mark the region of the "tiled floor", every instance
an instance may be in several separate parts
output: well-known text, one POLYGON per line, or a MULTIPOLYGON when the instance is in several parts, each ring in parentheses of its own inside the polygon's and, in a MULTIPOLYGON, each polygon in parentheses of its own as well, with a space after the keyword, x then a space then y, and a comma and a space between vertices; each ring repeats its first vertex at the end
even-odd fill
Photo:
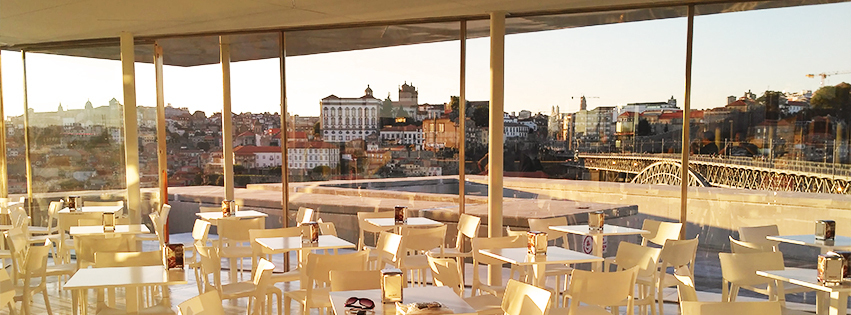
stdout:
MULTIPOLYGON (((48 279, 48 289, 50 305, 53 313, 57 315, 72 314, 71 301, 71 293, 66 290, 59 291, 58 286, 59 280, 54 277, 48 279)), ((187 270, 187 276, 188 284, 170 286, 170 304, 175 311, 178 304, 198 294, 195 278, 191 270, 187 270)), ((247 299, 243 298, 232 301, 227 301, 223 303, 228 314, 246 314, 247 299)), ((669 301, 664 310, 666 314, 680 314, 676 302, 676 290, 668 288, 665 292, 665 300, 669 301)), ((43 299, 37 295, 32 306, 32 314, 47 314, 43 299)), ((700 301, 720 301, 720 294, 712 292, 699 291, 698 293, 700 301)), ((787 303, 789 308, 813 312, 814 305, 807 304, 787 303)), ((187 234, 172 235, 172 242, 187 242, 192 238, 187 234)), ((284 291, 298 290, 298 283, 276 285, 284 291)), ((90 294, 88 304, 90 314, 94 314, 96 300, 94 294, 90 294)), ((293 304, 293 309, 285 314, 301 314, 298 302, 293 304)), ((279 255, 272 260, 277 266, 282 266, 284 258, 279 255)), ((154 250, 156 245, 145 245, 145 250, 154 250)), ((508 279, 508 269, 503 269, 503 279, 508 279)), ((118 306, 123 306, 121 302, 123 298, 119 291, 118 306)), ((222 277, 224 281, 228 281, 227 271, 224 271, 222 277)), ((0 314, 9 314, 8 308, 0 310, 0 314)), ((466 275, 470 275, 472 271, 468 263, 466 275)), ((738 300, 749 300, 754 298, 744 297, 738 300)), ((312 310, 311 314, 319 314, 318 310, 312 310)), ((244 275, 246 280, 250 277, 246 271, 244 275)), ((295 263, 294 255, 290 262, 295 263)), ((277 315, 277 308, 273 312, 277 315)), ((280 267, 276 271, 282 271, 280 267)))

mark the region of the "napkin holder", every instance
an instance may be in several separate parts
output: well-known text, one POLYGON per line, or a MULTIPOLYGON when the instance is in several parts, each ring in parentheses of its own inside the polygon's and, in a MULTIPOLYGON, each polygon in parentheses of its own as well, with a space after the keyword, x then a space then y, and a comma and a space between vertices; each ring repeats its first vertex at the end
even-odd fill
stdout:
POLYGON ((540 231, 527 231, 527 253, 531 255, 537 255, 546 254, 547 248, 547 233, 540 231))
POLYGON ((589 230, 594 231, 602 231, 603 229, 605 218, 605 213, 602 211, 597 211, 588 214, 588 222, 589 230))
POLYGON ((82 208, 82 197, 80 196, 68 196, 66 200, 66 205, 69 209, 71 212, 76 211, 82 208))
POLYGON ((827 285, 836 285, 842 283, 843 279, 843 268, 846 262, 844 258, 836 253, 830 252, 818 256, 817 273, 817 277, 818 281, 827 285))
POLYGON ((389 303, 402 302, 403 298, 403 290, 402 290, 404 283, 403 274, 401 270, 396 268, 381 269, 381 287, 382 303, 389 303))
POLYGON ((175 269, 184 269, 184 244, 166 244, 163 249, 164 251, 164 265, 168 270, 175 269))
POLYGON ((403 206, 395 206, 394 211, 394 223, 397 224, 404 224, 406 221, 406 213, 407 207, 403 206))
POLYGON ((318 244, 319 236, 319 225, 316 221, 306 222, 301 224, 302 230, 302 243, 307 244, 318 244))
POLYGON ((111 212, 104 212, 103 215, 102 221, 103 227, 105 232, 114 232, 115 230, 115 214, 111 212))
POLYGON ((834 240, 835 238, 836 224, 834 220, 817 220, 815 228, 815 238, 818 240, 834 240))
POLYGON ((222 213, 223 217, 229 217, 234 216, 237 210, 238 206, 234 200, 223 200, 222 203, 222 213))

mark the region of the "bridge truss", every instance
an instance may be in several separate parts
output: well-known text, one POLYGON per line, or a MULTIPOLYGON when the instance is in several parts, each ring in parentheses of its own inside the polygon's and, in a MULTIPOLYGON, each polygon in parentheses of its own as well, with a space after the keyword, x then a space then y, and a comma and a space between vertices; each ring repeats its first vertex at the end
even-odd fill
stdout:
MULTIPOLYGON (((834 167, 830 164, 779 160, 771 161, 755 160, 750 158, 693 156, 689 158, 689 186, 740 188, 745 189, 843 194, 851 194, 851 169, 846 166, 834 167)), ((662 154, 622 155, 590 154, 578 156, 584 161, 584 168, 635 174, 632 183, 653 184, 680 185, 681 162, 678 155, 662 154)))

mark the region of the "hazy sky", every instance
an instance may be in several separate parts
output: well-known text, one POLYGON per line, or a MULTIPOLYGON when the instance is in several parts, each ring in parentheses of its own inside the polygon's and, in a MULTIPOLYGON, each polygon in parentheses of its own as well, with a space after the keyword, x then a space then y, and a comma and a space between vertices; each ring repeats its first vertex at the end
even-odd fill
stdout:
MULTIPOLYGON (((673 95, 683 106, 686 19, 680 18, 513 35, 506 38, 506 111, 550 112, 551 106, 558 105, 562 112, 575 112, 579 106, 578 96, 587 95, 589 108, 638 102, 665 101, 673 95)), ((741 96, 748 89, 759 95, 767 89, 784 91, 817 90, 820 80, 804 77, 809 73, 851 71, 851 3, 834 4, 722 14, 695 18, 695 32, 692 107, 701 109, 725 105, 727 95, 741 96)), ((458 92, 459 42, 447 42, 295 57, 286 59, 290 113, 302 115, 318 115, 320 99, 331 94, 343 97, 361 97, 368 83, 378 98, 384 99, 389 92, 393 101, 398 98, 398 86, 408 81, 418 88, 420 103, 443 103, 458 92)), ((65 108, 82 108, 88 98, 96 106, 106 105, 112 97, 123 100, 120 63, 116 61, 27 54, 29 105, 37 111, 55 111, 60 102, 65 108)), ((222 104, 220 64, 187 68, 166 66, 164 72, 165 100, 173 106, 205 111, 208 115, 221 109, 222 104)), ((278 112, 280 107, 278 59, 232 63, 233 111, 238 112, 278 112)), ((468 40, 467 100, 487 100, 489 96, 489 38, 468 40)), ((3 92, 6 115, 20 115, 23 111, 20 53, 3 51, 2 56, 3 92)), ((149 64, 137 64, 137 103, 142 106, 155 106, 153 67, 149 64)), ((825 84, 832 85, 843 81, 851 82, 851 73, 829 77, 825 84)))

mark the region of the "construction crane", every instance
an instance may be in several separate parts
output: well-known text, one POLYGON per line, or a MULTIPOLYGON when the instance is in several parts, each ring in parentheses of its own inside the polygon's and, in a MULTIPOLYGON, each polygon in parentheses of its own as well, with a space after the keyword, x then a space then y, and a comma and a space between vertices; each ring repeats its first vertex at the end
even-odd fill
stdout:
POLYGON ((825 79, 829 76, 845 74, 847 74, 851 73, 851 71, 835 71, 833 72, 826 72, 818 74, 807 74, 806 76, 809 78, 813 78, 817 76, 820 77, 820 87, 823 87, 825 79))

